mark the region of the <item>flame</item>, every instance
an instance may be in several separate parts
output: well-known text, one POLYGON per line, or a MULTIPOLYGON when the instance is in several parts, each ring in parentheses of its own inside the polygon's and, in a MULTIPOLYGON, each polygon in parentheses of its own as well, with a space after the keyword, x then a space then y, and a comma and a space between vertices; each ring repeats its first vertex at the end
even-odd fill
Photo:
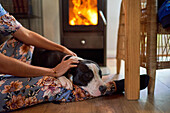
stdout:
POLYGON ((98 23, 98 13, 97 4, 97 0, 69 0, 69 24, 74 26, 75 25, 97 25, 98 23))

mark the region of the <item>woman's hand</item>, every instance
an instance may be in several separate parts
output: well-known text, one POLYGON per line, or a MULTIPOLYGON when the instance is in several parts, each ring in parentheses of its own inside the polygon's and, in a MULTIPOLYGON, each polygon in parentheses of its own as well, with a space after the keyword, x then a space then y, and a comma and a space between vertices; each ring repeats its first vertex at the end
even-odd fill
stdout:
POLYGON ((77 65, 76 64, 80 62, 76 59, 72 59, 64 60, 67 56, 65 56, 62 60, 60 64, 58 64, 55 68, 51 69, 54 71, 54 75, 51 76, 55 77, 59 77, 66 73, 70 68, 77 67, 77 65))
POLYGON ((64 53, 65 53, 72 56, 77 56, 76 53, 75 53, 70 50, 66 48, 65 47, 64 53))

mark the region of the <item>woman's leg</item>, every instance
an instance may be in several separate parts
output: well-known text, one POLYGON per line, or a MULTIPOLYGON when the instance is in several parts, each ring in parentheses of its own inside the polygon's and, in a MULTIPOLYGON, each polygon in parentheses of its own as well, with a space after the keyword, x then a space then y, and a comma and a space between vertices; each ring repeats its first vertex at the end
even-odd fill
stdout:
MULTIPOLYGON (((31 78, 21 78, 12 76, 10 77, 0 77, 0 112, 5 111, 9 111, 25 107, 34 105, 39 103, 48 101, 58 103, 63 102, 67 102, 80 101, 92 98, 95 98, 92 96, 86 91, 79 87, 75 85, 73 85, 73 90, 68 90, 64 87, 61 84, 59 80, 53 77, 47 76, 31 78)), ((108 86, 109 86, 107 93, 108 94, 112 94, 116 91, 115 90, 114 82, 110 82, 108 86)))

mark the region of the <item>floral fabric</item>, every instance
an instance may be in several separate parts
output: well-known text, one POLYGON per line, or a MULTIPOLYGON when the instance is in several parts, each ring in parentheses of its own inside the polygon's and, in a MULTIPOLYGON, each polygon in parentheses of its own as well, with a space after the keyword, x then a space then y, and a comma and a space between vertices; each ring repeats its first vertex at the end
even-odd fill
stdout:
POLYGON ((52 77, 46 76, 43 77, 28 78, 8 77, 1 77, 0 86, 1 91, 0 94, 0 111, 9 111, 25 107, 30 106, 43 102, 47 101, 62 102, 68 102, 84 100, 93 97, 89 95, 89 93, 79 87, 74 85, 74 89, 72 90, 68 90, 63 87, 58 79, 52 77))
POLYGON ((0 46, 0 53, 1 53, 7 56, 12 57, 28 64, 29 64, 31 63, 32 55, 34 48, 33 46, 29 46, 25 44, 24 44, 13 37, 11 38, 5 42, 1 45, 0 46))
POLYGON ((9 15, 9 13, 6 14, 0 17, 0 32, 1 36, 7 36, 12 34, 16 32, 22 25, 11 15, 9 15))

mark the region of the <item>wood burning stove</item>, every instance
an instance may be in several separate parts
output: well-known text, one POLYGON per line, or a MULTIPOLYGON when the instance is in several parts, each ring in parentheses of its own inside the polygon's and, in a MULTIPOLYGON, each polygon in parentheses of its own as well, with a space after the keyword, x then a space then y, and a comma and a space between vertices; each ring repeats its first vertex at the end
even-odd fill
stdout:
POLYGON ((61 40, 61 44, 65 46, 75 52, 79 56, 83 58, 92 60, 96 62, 100 65, 102 66, 106 66, 106 18, 105 20, 106 14, 106 0, 60 0, 60 24, 61 40))

